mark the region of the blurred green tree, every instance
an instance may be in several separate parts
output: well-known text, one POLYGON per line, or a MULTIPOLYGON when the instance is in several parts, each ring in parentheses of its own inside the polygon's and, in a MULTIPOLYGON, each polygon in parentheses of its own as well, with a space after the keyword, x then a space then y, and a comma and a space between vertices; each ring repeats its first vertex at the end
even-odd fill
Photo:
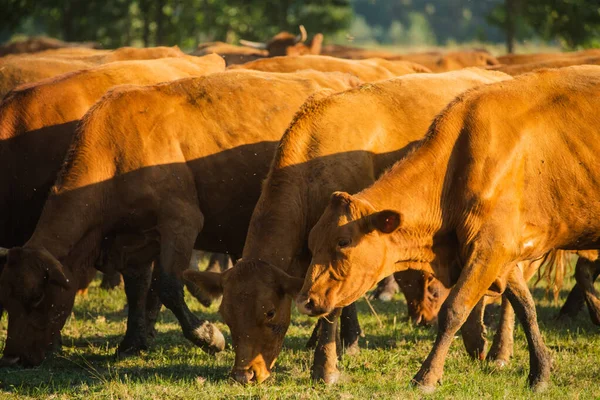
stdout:
POLYGON ((51 36, 70 41, 98 41, 108 48, 126 45, 179 45, 185 48, 190 48, 205 40, 223 40, 232 42, 242 37, 252 40, 265 40, 282 30, 297 32, 299 24, 304 24, 310 35, 319 32, 330 34, 348 27, 352 19, 352 11, 349 0, 284 0, 275 2, 267 0, 46 0, 0 0, 0 8, 9 12, 0 14, 0 22, 6 37, 6 31, 28 34, 22 22, 31 18, 37 28, 51 36))
POLYGON ((600 2, 587 0, 505 0, 504 4, 500 5, 490 13, 488 19, 490 23, 500 27, 505 31, 507 38, 507 50, 511 53, 513 40, 523 40, 538 34, 543 40, 557 40, 564 48, 571 49, 593 47, 600 47, 600 2))

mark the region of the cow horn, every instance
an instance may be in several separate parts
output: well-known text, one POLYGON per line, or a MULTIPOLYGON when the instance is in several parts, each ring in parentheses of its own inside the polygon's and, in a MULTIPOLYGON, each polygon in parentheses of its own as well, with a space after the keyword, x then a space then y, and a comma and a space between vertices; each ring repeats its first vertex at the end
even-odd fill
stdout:
POLYGON ((265 43, 259 42, 255 42, 242 39, 240 39, 240 44, 242 44, 244 46, 252 48, 259 49, 263 50, 267 48, 267 46, 265 43))
POLYGON ((295 43, 302 43, 306 41, 307 39, 307 32, 304 26, 302 25, 299 26, 300 32, 300 34, 296 36, 295 41, 295 43))
POLYGON ((1 247, 0 248, 0 257, 6 257, 8 255, 9 249, 1 247))

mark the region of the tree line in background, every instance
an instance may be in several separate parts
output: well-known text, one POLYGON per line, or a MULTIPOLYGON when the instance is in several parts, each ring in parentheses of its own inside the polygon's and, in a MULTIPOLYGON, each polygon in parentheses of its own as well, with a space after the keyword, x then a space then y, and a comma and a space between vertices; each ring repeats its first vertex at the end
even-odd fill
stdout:
POLYGON ((311 35, 321 31, 329 42, 344 43, 352 42, 359 45, 385 44, 396 45, 444 45, 450 42, 507 42, 508 50, 512 49, 515 41, 535 39, 556 42, 566 48, 589 47, 600 46, 600 2, 586 0, 302 0, 45 0, 0 0, 0 41, 6 41, 15 34, 32 35, 41 34, 56 37, 68 41, 97 41, 107 48, 129 45, 175 45, 189 49, 204 41, 220 40, 234 43, 240 38, 263 41, 284 29, 295 33, 299 24, 303 24, 311 35))

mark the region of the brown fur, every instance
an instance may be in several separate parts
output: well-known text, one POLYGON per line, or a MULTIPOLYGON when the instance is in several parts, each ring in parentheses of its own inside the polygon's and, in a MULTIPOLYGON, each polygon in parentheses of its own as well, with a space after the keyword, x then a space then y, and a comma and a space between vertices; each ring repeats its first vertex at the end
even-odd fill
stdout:
POLYGON ((457 98, 433 123, 427 136, 416 149, 369 188, 354 196, 338 192, 311 233, 308 243, 313 256, 300 299, 301 304, 311 303, 312 313, 317 314, 352 302, 379 280, 400 267, 399 261, 440 261, 432 264, 437 271, 447 270, 455 283, 441 315, 437 342, 413 382, 431 390, 441 377, 445 357, 453 337, 484 294, 506 292, 523 325, 530 345, 531 367, 529 381, 533 388, 545 388, 550 371, 550 359, 538 328, 533 300, 521 274, 515 267, 516 262, 539 258, 553 249, 595 249, 600 243, 600 210, 594 200, 598 189, 597 136, 600 119, 600 67, 584 66, 541 71, 471 91, 457 98), (439 252, 448 245, 456 246, 463 269, 452 267, 453 258, 439 252), (340 237, 352 242, 348 249, 336 250, 336 244, 340 237), (340 279, 334 283, 329 276, 340 279))
POLYGON ((313 56, 312 55, 299 57, 277 57, 259 60, 240 65, 233 66, 228 68, 235 69, 247 69, 271 72, 295 72, 300 70, 311 69, 326 72, 336 71, 350 73, 356 76, 364 82, 370 82, 387 79, 397 76, 420 72, 430 72, 424 67, 414 63, 406 62, 396 62, 380 59, 354 60, 347 60, 324 56, 313 56))
MULTIPOLYGON (((4 356, 18 356, 23 363, 36 364, 42 360, 50 334, 43 329, 27 330, 30 325, 40 323, 19 312, 31 294, 21 298, 5 295, 7 287, 23 287, 23 277, 13 272, 18 269, 46 295, 44 302, 69 311, 60 315, 45 311, 43 320, 55 321, 47 328, 53 332, 61 328, 70 312, 75 291, 72 283, 58 293, 31 264, 37 263, 62 273, 70 282, 76 280, 86 262, 97 259, 102 238, 108 234, 135 235, 128 238, 132 253, 156 256, 154 271, 161 302, 174 311, 187 338, 208 351, 218 351, 224 347, 224 338, 208 321, 200 321, 186 307, 178 277, 188 265, 195 242, 203 249, 224 252, 240 252, 249 218, 277 141, 296 110, 309 95, 323 88, 312 77, 328 82, 327 89, 343 90, 356 85, 356 79, 347 75, 311 72, 299 74, 238 73, 227 72, 145 87, 123 86, 108 93, 92 107, 82 120, 55 185, 52 189, 33 235, 23 248, 11 249, 8 257, 15 255, 0 276, 0 297, 9 314, 8 339, 4 356), (21 253, 28 254, 27 260, 17 257, 21 253)), ((139 338, 129 328, 125 340, 127 350, 132 343, 145 345, 145 333, 139 338)), ((135 309, 140 320, 129 326, 143 328, 144 310, 135 309)), ((137 297, 135 302, 129 302, 131 315, 134 304, 145 304, 137 297)), ((137 288, 144 295, 150 286, 137 288)))
MULTIPOLYGON (((475 69, 441 75, 415 74, 362 86, 336 95, 326 97, 318 96, 306 102, 282 138, 251 220, 241 262, 221 276, 195 272, 186 273, 187 278, 206 290, 224 292, 220 310, 233 335, 240 338, 237 344, 234 370, 248 373, 239 377, 244 381, 250 376, 255 376, 260 381, 269 376, 271 366, 280 350, 289 319, 292 293, 299 288, 288 282, 287 286, 293 289, 284 296, 284 288, 272 276, 280 276, 279 269, 296 278, 302 278, 308 266, 307 237, 309 231, 326 205, 331 192, 341 187, 356 191, 369 185, 395 161, 405 153, 410 143, 419 139, 425 132, 432 118, 458 93, 482 84, 510 78, 506 75, 475 69), (253 318, 263 310, 274 310, 274 317, 283 328, 273 331, 253 318), (238 294, 243 292, 247 294, 241 300, 238 294)), ((326 380, 338 372, 335 368, 322 371, 313 377, 326 380)))

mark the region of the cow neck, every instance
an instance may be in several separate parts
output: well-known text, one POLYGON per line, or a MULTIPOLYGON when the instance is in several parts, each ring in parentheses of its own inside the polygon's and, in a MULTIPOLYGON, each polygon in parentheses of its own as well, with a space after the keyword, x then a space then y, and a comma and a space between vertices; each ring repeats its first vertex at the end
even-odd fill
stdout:
MULTIPOLYGON (((114 182, 115 169, 113 159, 105 144, 98 141, 82 135, 75 139, 67 155, 66 160, 55 184, 52 188, 32 237, 25 245, 31 247, 43 247, 60 261, 64 260, 83 239, 92 236, 101 239, 102 232, 110 223, 104 219, 109 215, 113 215, 116 203, 110 195, 114 182)), ((92 245, 86 240, 86 248, 95 247, 96 243, 92 245)))
POLYGON ((435 128, 441 118, 437 116, 428 134, 406 157, 399 161, 373 185, 359 193, 354 197, 368 202, 377 210, 391 209, 401 213, 401 224, 399 229, 390 237, 397 261, 431 262, 435 259, 434 246, 450 232, 453 216, 444 214, 441 206, 446 203, 447 194, 444 189, 453 148, 459 133, 459 129, 454 132, 436 132, 435 128))
POLYGON ((264 261, 281 269, 295 276, 302 277, 306 269, 301 266, 298 259, 301 254, 306 233, 305 221, 307 216, 304 209, 306 201, 301 195, 300 183, 290 182, 274 184, 271 177, 264 186, 263 191, 252 216, 243 252, 242 259, 264 261))

